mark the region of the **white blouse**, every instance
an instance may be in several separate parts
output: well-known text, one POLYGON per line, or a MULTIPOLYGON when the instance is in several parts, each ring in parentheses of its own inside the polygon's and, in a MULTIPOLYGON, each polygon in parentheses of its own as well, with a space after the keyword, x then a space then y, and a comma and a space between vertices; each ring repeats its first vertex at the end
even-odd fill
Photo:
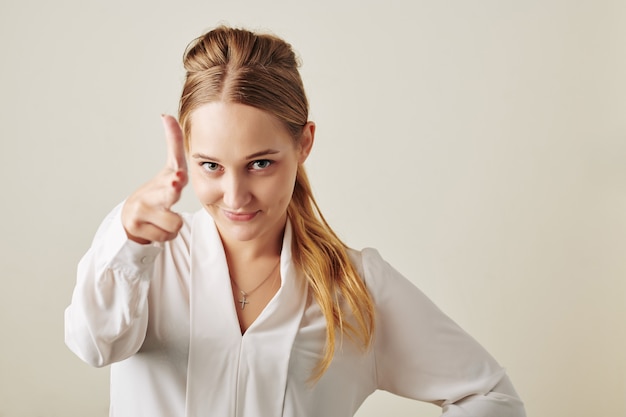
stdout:
POLYGON ((325 319, 291 258, 291 228, 286 228, 280 260, 281 288, 242 337, 235 308, 224 250, 213 220, 204 210, 184 216, 184 225, 177 238, 164 244, 141 245, 127 239, 122 225, 119 205, 101 224, 91 247, 80 262, 72 301, 65 313, 65 339, 70 349, 87 363, 99 367, 111 364, 110 417, 197 417, 210 415, 224 417, 351 417, 367 397, 377 389, 441 405, 445 417, 525 417, 524 408, 503 369, 480 345, 437 308, 422 292, 385 262, 375 250, 351 251, 350 255, 370 291, 376 306, 376 331, 372 348, 364 352, 348 338, 338 339, 334 358, 328 370, 316 384, 309 383, 311 371, 321 357, 325 341, 325 319))

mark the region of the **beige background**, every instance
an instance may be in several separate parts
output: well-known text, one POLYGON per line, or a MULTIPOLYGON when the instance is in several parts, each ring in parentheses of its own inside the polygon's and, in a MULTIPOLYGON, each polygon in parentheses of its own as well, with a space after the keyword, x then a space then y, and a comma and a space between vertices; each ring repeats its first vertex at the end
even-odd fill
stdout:
MULTIPOLYGON (((70 300, 76 262, 87 248, 99 221, 113 206, 160 168, 165 156, 159 113, 175 113, 183 75, 181 57, 187 42, 219 22, 270 30, 290 41, 303 59, 302 72, 318 128, 317 143, 308 165, 319 202, 329 221, 352 247, 373 246, 479 340, 506 366, 531 416, 626 416, 626 56, 626 1, 493 0, 459 1, 223 1, 165 2, 161 1, 1 0, 0 5, 0 171, 2 178, 0 288, 0 417, 106 416, 109 370, 92 369, 73 356, 63 344, 63 310, 70 300)), ((367 401, 357 416, 402 415, 437 416, 438 408, 379 393, 367 401)), ((180 209, 195 210, 193 192, 188 188, 180 209)))

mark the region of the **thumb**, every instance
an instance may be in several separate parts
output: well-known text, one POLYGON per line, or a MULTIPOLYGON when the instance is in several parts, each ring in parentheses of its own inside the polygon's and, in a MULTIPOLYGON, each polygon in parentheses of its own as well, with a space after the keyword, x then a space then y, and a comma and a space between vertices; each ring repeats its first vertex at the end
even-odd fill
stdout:
POLYGON ((162 119, 167 146, 167 166, 174 171, 187 171, 187 167, 183 136, 181 128, 177 120, 173 117, 169 115, 162 115, 162 119))

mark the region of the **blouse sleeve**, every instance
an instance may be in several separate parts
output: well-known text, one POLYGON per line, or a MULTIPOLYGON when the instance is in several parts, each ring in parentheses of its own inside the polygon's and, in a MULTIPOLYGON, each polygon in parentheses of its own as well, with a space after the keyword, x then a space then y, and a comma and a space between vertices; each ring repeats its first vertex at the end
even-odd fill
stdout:
POLYGON ((378 388, 406 397, 441 405, 444 417, 525 417, 524 407, 504 370, 487 351, 440 310, 416 287, 382 259, 378 252, 367 248, 363 253, 363 266, 365 279, 374 299, 377 317, 374 347, 378 388))
POLYGON ((148 308, 147 297, 150 281, 155 265, 155 260, 162 250, 157 244, 142 245, 128 239, 121 222, 121 204, 111 212, 100 226, 90 248, 80 261, 77 270, 77 279, 70 304, 65 311, 65 340, 67 345, 76 355, 89 364, 99 367, 125 359, 138 351, 144 341, 148 319, 148 308))

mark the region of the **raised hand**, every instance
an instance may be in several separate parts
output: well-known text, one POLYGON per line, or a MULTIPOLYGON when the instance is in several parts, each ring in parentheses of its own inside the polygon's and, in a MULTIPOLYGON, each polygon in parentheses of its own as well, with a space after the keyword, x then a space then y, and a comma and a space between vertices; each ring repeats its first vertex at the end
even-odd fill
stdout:
POLYGON ((122 209, 122 223, 129 239, 144 244, 156 241, 161 242, 167 241, 176 237, 183 223, 180 215, 170 210, 173 205, 180 199, 181 193, 188 181, 187 167, 182 132, 180 126, 174 117, 167 115, 162 116, 167 146, 167 161, 164 169, 151 180, 135 191, 126 201, 122 209))

